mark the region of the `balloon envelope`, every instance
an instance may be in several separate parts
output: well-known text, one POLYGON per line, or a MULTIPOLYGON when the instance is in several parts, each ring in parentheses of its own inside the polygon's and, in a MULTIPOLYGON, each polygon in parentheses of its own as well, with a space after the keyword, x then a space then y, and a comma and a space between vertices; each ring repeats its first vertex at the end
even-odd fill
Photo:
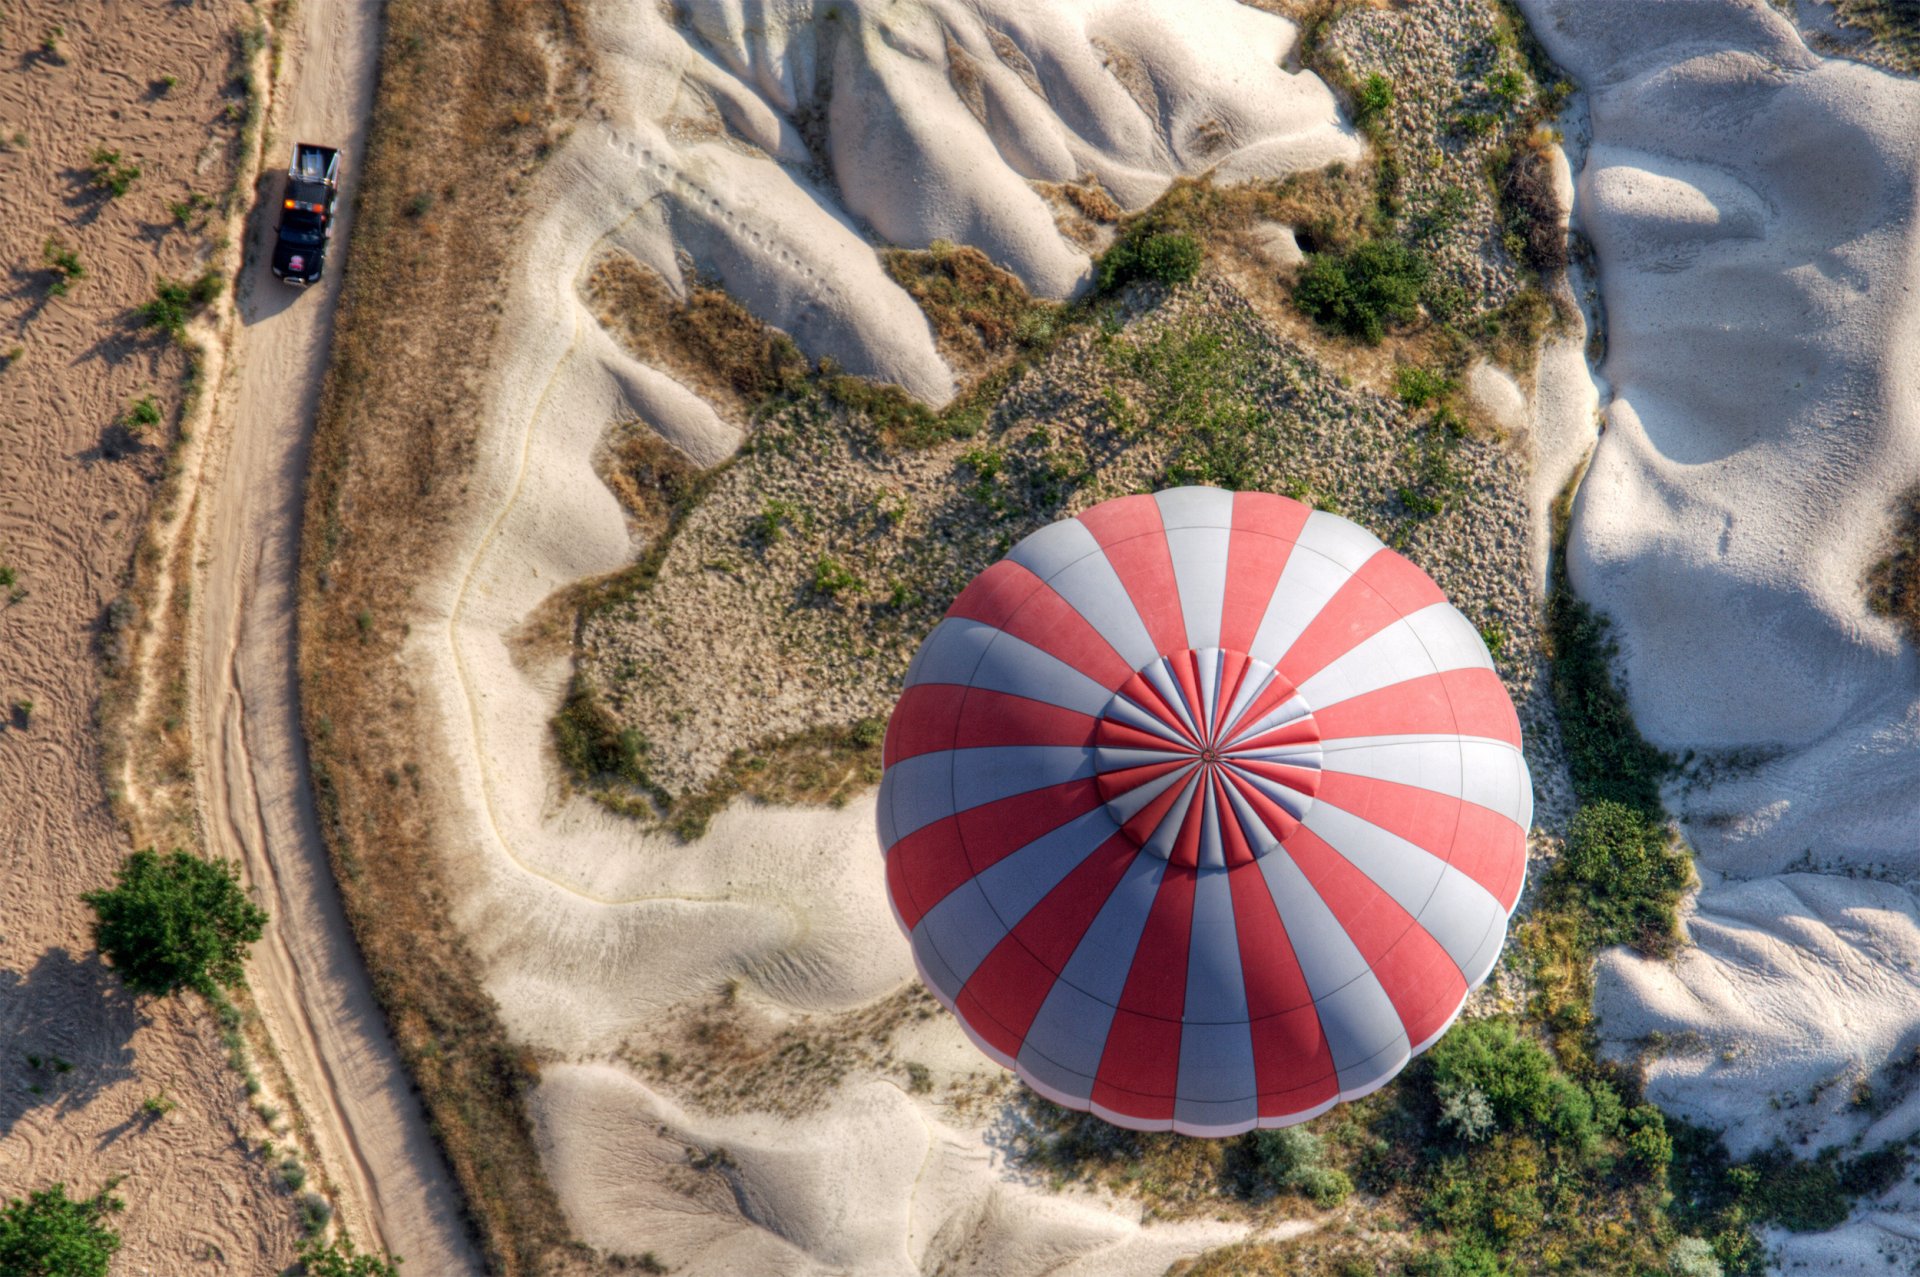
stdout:
POLYGON ((1532 794, 1514 709, 1478 634, 1423 572, 1352 522, 1276 495, 1184 488, 1109 501, 1032 534, 969 585, 916 654, 888 729, 878 816, 890 899, 924 979, 982 1049, 1052 1100, 1128 1127, 1218 1136, 1299 1121, 1381 1086, 1444 1031, 1494 964, 1523 883, 1532 794))

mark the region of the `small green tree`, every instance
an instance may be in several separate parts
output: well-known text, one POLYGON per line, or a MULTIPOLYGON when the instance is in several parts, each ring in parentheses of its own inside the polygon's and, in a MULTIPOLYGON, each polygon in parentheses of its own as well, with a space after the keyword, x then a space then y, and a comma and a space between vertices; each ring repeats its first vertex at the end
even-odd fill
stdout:
POLYGON ((325 1245, 310 1241, 299 1255, 306 1277, 399 1277, 400 1258, 391 1256, 383 1257, 357 1252, 351 1240, 343 1236, 325 1245))
POLYGON ((211 861, 177 850, 163 858, 149 848, 132 854, 122 863, 114 888, 87 893, 82 897, 98 915, 94 931, 97 944, 133 993, 162 996, 189 988, 210 996, 220 987, 239 983, 246 946, 259 939, 268 915, 245 895, 232 863, 211 861))
POLYGON ((22 1198, 9 1199, 0 1211, 0 1272, 12 1277, 106 1277, 111 1259, 121 1244, 118 1234, 102 1222, 107 1216, 122 1209, 124 1204, 104 1190, 89 1199, 70 1199, 62 1182, 22 1198))

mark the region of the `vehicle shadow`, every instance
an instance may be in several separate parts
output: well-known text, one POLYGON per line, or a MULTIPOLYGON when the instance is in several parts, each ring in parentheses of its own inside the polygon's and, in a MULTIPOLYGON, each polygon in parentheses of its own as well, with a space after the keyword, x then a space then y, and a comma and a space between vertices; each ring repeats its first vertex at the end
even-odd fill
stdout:
POLYGON ((62 947, 45 951, 27 972, 0 969, 0 1102, 0 1141, 4 1141, 25 1114, 48 1107, 58 1116, 85 1107, 103 1091, 135 1076, 132 1036, 143 1021, 134 998, 97 954, 77 959, 62 947))

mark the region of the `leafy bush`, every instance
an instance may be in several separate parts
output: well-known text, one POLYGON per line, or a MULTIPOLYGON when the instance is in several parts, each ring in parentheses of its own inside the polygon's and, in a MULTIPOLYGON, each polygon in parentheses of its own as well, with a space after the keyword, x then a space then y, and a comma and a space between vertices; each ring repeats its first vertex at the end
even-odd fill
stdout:
POLYGON ((1449 1086, 1435 1089, 1440 1102, 1439 1124, 1458 1138, 1470 1143, 1483 1141, 1494 1133, 1495 1122, 1492 1106, 1483 1092, 1472 1086, 1449 1086))
POLYGON ((1461 1243, 1442 1251, 1435 1251, 1419 1256, 1407 1265, 1406 1271, 1410 1277, 1508 1277, 1510 1270, 1492 1249, 1474 1243, 1461 1243))
POLYGON ((1395 393, 1407 407, 1416 411, 1429 405, 1442 402, 1457 389, 1457 383, 1443 372, 1414 365, 1402 365, 1395 372, 1395 393))
POLYGON ((1392 108, 1395 98, 1392 84, 1383 74, 1375 73, 1369 75, 1359 86, 1355 95, 1355 121, 1363 126, 1375 121, 1392 108))
POLYGON ((1559 902, 1577 904, 1589 921, 1595 945, 1629 943, 1651 954, 1669 953, 1677 942, 1675 908, 1692 880, 1691 858, 1674 847, 1674 838, 1663 823, 1635 808, 1605 798, 1580 806, 1571 823, 1567 845, 1549 877, 1549 894, 1559 902))
POLYGON ((1325 327, 1376 345, 1383 338, 1387 324, 1412 322, 1418 317, 1421 292, 1430 272, 1426 258, 1407 245, 1391 240, 1370 240, 1344 253, 1320 253, 1311 259, 1296 282, 1293 295, 1298 308, 1325 327))
POLYGON ((1324 1209, 1340 1205, 1352 1191, 1351 1181, 1344 1172, 1325 1166, 1325 1146, 1319 1138, 1300 1126, 1254 1132, 1249 1142, 1252 1165, 1257 1180, 1277 1192, 1298 1192, 1324 1209))
POLYGON ((136 308, 143 328, 159 328, 177 341, 184 338, 186 324, 221 294, 224 282, 218 272, 210 269, 192 282, 174 281, 163 277, 156 281, 154 297, 136 308))
POLYGON ((106 1277, 112 1257, 121 1245, 118 1234, 103 1223, 105 1217, 124 1208, 122 1202, 104 1190, 90 1199, 70 1200, 62 1182, 24 1198, 9 1199, 0 1211, 0 1272, 12 1277, 106 1277))
POLYGON ((1595 1140, 1593 1102, 1585 1090, 1558 1070, 1544 1046, 1521 1034, 1505 1019, 1471 1020, 1457 1025, 1428 1052, 1437 1095, 1479 1091, 1502 1129, 1530 1129, 1581 1149, 1595 1140))
POLYGON ((163 996, 188 988, 212 997, 219 987, 239 984, 246 947, 260 937, 268 915, 245 895, 232 863, 210 861, 178 850, 163 858, 149 848, 133 853, 121 864, 114 888, 86 893, 82 898, 97 913, 94 935, 97 944, 133 993, 163 996))
POLYGON ((1655 1180, 1663 1180, 1674 1155, 1674 1144, 1666 1129, 1664 1118, 1659 1109, 1649 1103, 1636 1106, 1625 1116, 1629 1131, 1626 1142, 1629 1158, 1655 1180))
POLYGON ((1169 285, 1185 282, 1196 276, 1203 259, 1203 249, 1193 236, 1176 231, 1140 235, 1127 235, 1118 240, 1100 259, 1097 276, 1097 288, 1105 294, 1137 280, 1149 280, 1169 285))

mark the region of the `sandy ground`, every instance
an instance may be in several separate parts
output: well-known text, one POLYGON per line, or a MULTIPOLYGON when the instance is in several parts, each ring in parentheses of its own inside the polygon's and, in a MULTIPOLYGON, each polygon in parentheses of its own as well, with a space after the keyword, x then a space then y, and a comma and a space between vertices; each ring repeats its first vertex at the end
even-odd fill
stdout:
POLYGON ((407 659, 436 704, 461 808, 446 815, 454 916, 483 962, 509 1032, 541 1052, 543 1081, 531 1103, 549 1171, 573 1225, 595 1246, 654 1255, 681 1273, 1161 1273, 1173 1259, 1242 1236, 1243 1224, 1141 1225, 1140 1208, 1022 1182, 990 1117, 946 1101, 988 1085, 996 1075, 945 1016, 882 1026, 873 1049, 813 1093, 776 1078, 745 1112, 716 1112, 680 1102, 673 1081, 633 1066, 698 1007, 722 999, 744 1023, 823 1030, 879 1009, 913 982, 911 959, 884 902, 869 796, 839 811, 789 811, 735 803, 698 844, 645 835, 585 800, 558 797, 546 728, 568 673, 564 658, 517 667, 505 638, 558 586, 626 565, 633 553, 622 511, 591 468, 597 442, 617 415, 637 414, 701 463, 724 458, 740 440, 707 405, 620 351, 581 300, 582 275, 601 244, 617 245, 677 281, 683 252, 765 320, 793 330, 803 346, 944 400, 953 383, 916 308, 881 271, 858 222, 917 247, 938 236, 978 245, 1054 296, 1084 281, 1087 257, 1060 233, 1027 178, 1071 179, 1088 170, 1130 204, 1147 201, 1174 175, 1221 159, 1267 173, 1355 153, 1323 85, 1281 70, 1293 29, 1257 12, 1218 2, 1176 14, 1141 4, 1007 5, 915 5, 783 28, 714 2, 676 29, 649 6, 605 7, 595 45, 606 51, 608 119, 581 128, 543 174, 553 211, 532 233, 481 435, 467 533, 444 572, 428 582, 407 659), (943 70, 942 30, 977 72, 956 86, 943 70), (834 184, 808 175, 814 154, 831 156, 834 184), (929 1093, 907 1086, 909 1062, 928 1069, 929 1093), (1190 153, 1199 133, 1239 143, 1190 153))
POLYGON ((300 5, 289 38, 290 66, 271 114, 266 192, 270 198, 282 179, 272 171, 295 138, 341 147, 344 178, 335 244, 323 286, 303 292, 282 286, 265 270, 273 219, 259 219, 238 294, 240 320, 203 475, 201 517, 193 528, 198 659, 195 705, 202 814, 210 853, 238 860, 270 910, 271 923, 248 968, 262 1018, 279 1049, 346 1224, 359 1240, 402 1255, 415 1273, 477 1272, 455 1190, 396 1054, 341 908, 312 808, 295 680, 294 593, 307 443, 322 377, 373 87, 380 7, 369 0, 300 5))
MULTIPOLYGON (((1862 573, 1883 545, 1892 495, 1920 478, 1920 240, 1914 217, 1920 158, 1920 84, 1809 51, 1790 23, 1759 0, 1672 5, 1521 0, 1549 50, 1585 86, 1576 218, 1596 246, 1609 333, 1599 392, 1606 422, 1578 500, 1568 559, 1576 587, 1615 617, 1633 709, 1657 744, 1698 753, 1696 772, 1670 795, 1698 852, 1703 887, 1688 923, 1695 944, 1671 965, 1609 955, 1596 992, 1606 1037, 1626 1051, 1657 1030, 1669 1044, 1648 1062, 1651 1095, 1670 1109, 1725 1125, 1738 1152, 1785 1137, 1804 1152, 1859 1136, 1870 1146, 1920 1130, 1920 1100, 1909 1093, 1920 1030, 1920 798, 1920 659, 1863 601, 1862 573)), ((1880 1266, 1882 1247, 1920 1236, 1920 1189, 1905 1183, 1834 1235, 1785 1240, 1783 1259, 1836 1273, 1880 1266)), ((1564 441, 1592 435, 1571 378, 1544 433, 1564 441)))
POLYGON ((0 612, 0 863, 0 1196, 14 1196, 62 1179, 79 1195, 123 1175, 119 1273, 276 1273, 292 1258, 298 1233, 289 1201, 249 1141, 259 1131, 210 1011, 196 1000, 136 1006, 93 950, 82 891, 105 885, 128 848, 103 793, 94 716, 101 689, 95 642, 107 606, 119 591, 163 461, 157 446, 128 439, 114 424, 135 397, 151 391, 169 414, 179 405, 184 358, 167 343, 136 336, 126 317, 157 275, 190 276, 206 261, 206 240, 172 227, 165 204, 195 190, 217 198, 227 181, 229 42, 243 4, 156 5, 72 3, 11 5, 0 16, 0 258, 10 275, 0 294, 0 352, 19 346, 23 356, 0 372, 0 564, 12 568, 23 596, 0 612), (80 173, 95 145, 119 149, 143 170, 131 193, 107 203, 84 194, 80 173), (78 251, 88 274, 65 297, 46 299, 41 245, 54 234, 78 251), (141 1114, 142 1101, 162 1093, 178 1107, 157 1121, 141 1114), (64 28, 57 60, 34 52, 54 25, 64 28), (165 94, 151 87, 167 74, 178 80, 165 94), (31 701, 30 723, 11 706, 31 701))

